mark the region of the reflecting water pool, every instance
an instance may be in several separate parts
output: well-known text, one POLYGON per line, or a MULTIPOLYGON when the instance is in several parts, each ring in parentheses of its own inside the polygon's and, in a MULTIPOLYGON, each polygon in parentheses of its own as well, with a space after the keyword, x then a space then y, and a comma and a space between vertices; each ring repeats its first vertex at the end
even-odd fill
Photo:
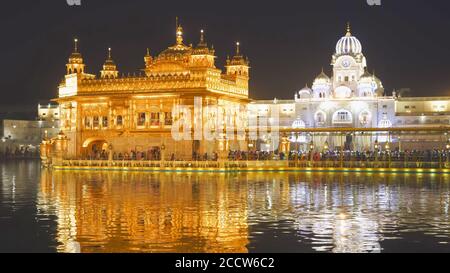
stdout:
POLYGON ((317 173, 283 173, 201 174, 94 172, 60 172, 41 169, 39 161, 0 162, 0 252, 227 252, 239 253, 254 252, 450 252, 450 178, 446 175, 417 175, 317 173))

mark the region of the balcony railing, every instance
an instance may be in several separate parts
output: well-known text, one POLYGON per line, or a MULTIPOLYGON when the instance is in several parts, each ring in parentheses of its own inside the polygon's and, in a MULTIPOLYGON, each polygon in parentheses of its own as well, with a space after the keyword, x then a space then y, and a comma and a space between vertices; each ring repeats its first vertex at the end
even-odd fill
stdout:
POLYGON ((404 161, 351 161, 329 160, 318 161, 300 160, 288 160, 234 161, 168 161, 118 160, 113 161, 103 160, 63 160, 60 167, 71 167, 108 168, 117 168, 121 169, 132 168, 147 168, 170 169, 254 169, 284 170, 283 169, 307 169, 311 168, 324 169, 340 168, 347 169, 414 169, 420 170, 433 169, 450 169, 450 162, 444 161, 440 162, 404 161))

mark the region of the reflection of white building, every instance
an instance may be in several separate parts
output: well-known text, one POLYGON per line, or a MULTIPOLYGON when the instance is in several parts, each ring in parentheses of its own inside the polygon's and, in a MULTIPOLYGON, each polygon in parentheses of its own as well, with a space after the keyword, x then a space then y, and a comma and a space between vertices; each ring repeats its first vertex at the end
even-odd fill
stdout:
POLYGON ((56 136, 59 132, 59 105, 49 104, 47 105, 38 105, 38 116, 37 120, 24 120, 8 119, 0 120, 0 156, 2 156, 6 153, 13 153, 17 150, 25 151, 26 150, 34 153, 38 151, 38 148, 43 138, 46 137, 51 138, 56 136))
MULTIPOLYGON (((294 100, 254 101, 249 107, 250 111, 259 116, 269 115, 274 108, 278 108, 280 115, 280 128, 293 128, 299 124, 304 124, 306 128, 385 128, 403 126, 428 126, 426 127, 449 125, 450 107, 450 98, 403 98, 394 93, 390 96, 386 95, 382 82, 374 73, 369 73, 361 42, 351 34, 349 26, 345 35, 338 41, 331 62, 333 75, 329 76, 323 71, 314 79, 311 89, 307 86, 296 93, 294 100)), ((322 144, 326 141, 333 147, 350 144, 355 148, 361 150, 369 148, 376 138, 379 142, 396 141, 384 135, 368 136, 346 136, 348 137, 316 136, 307 136, 304 140, 305 144, 311 141, 322 144)))

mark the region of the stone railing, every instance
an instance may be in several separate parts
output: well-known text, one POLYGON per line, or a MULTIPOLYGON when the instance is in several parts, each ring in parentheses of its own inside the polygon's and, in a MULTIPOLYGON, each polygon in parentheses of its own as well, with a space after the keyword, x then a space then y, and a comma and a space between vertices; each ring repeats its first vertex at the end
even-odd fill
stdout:
POLYGON ((132 161, 124 160, 111 161, 103 160, 64 160, 56 167, 83 167, 104 169, 113 168, 123 169, 130 168, 147 168, 170 169, 234 169, 238 170, 241 169, 271 169, 275 170, 280 169, 292 169, 296 168, 300 169, 311 168, 333 168, 356 169, 423 169, 450 169, 450 162, 430 162, 374 161, 341 161, 335 160, 313 161, 295 161, 279 160, 257 161, 140 161, 136 160, 132 161))

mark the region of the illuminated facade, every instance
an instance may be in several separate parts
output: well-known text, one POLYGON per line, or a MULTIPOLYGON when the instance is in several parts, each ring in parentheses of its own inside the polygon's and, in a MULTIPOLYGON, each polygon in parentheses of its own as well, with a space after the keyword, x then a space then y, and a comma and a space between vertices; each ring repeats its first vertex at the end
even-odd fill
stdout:
MULTIPOLYGON (((59 97, 54 100, 60 104, 61 129, 69 139, 68 157, 78 157, 85 156, 97 151, 107 150, 115 153, 146 152, 153 150, 164 150, 164 154, 182 159, 191 157, 193 153, 204 155, 206 153, 210 155, 218 150, 217 143, 210 141, 192 140, 174 141, 171 136, 172 125, 183 116, 172 116, 172 108, 182 105, 194 108, 194 98, 200 97, 203 106, 216 106, 220 109, 228 105, 248 105, 249 62, 240 52, 238 42, 235 56, 227 60, 225 74, 215 66, 215 50, 208 46, 202 30, 200 40, 197 46, 188 46, 183 43, 183 28, 177 24, 175 45, 171 46, 154 58, 148 49, 144 59, 145 63, 144 74, 130 76, 120 76, 110 49, 99 78, 95 75, 86 73, 83 57, 78 49, 78 40, 75 40, 75 48, 67 65, 67 75, 59 87, 59 97)), ((228 143, 230 148, 243 150, 247 145, 242 140, 228 143)), ((203 123, 209 117, 203 116, 195 121, 203 123)))
MULTIPOLYGON (((194 113, 195 98, 201 98, 201 106, 216 106, 224 113, 227 106, 237 106, 247 110, 243 113, 254 120, 270 119, 273 112, 279 112, 279 129, 315 129, 342 128, 342 132, 347 128, 438 127, 450 125, 450 97, 417 98, 403 97, 395 92, 388 96, 380 79, 373 73, 369 73, 361 42, 352 33, 349 25, 346 33, 337 43, 331 60, 332 75, 328 76, 323 69, 313 82, 311 88, 307 86, 294 94, 294 100, 249 101, 249 61, 241 54, 238 42, 235 56, 227 59, 225 73, 215 66, 215 50, 206 43, 202 30, 198 46, 188 46, 183 43, 183 28, 177 24, 176 43, 154 57, 148 49, 144 58, 145 64, 144 75, 120 76, 110 48, 104 65, 99 77, 86 73, 84 61, 78 49, 78 40, 67 65, 67 74, 59 89, 59 97, 54 100, 60 104, 61 129, 69 140, 67 156, 71 158, 81 158, 100 151, 112 151, 109 155, 122 153, 160 151, 161 157, 181 159, 192 159, 192 155, 211 155, 229 150, 265 149, 261 141, 255 145, 242 140, 225 140, 225 134, 219 135, 218 141, 194 140, 175 141, 171 133, 175 123, 185 118, 181 112, 175 117, 173 109, 181 105, 188 106, 191 113, 190 124, 205 124, 213 120, 216 124, 225 123, 226 117, 214 116, 204 112, 194 113)), ((371 150, 375 142, 393 144, 393 148, 399 148, 401 140, 405 149, 432 149, 446 142, 448 138, 415 134, 394 136, 385 132, 359 135, 343 133, 332 135, 325 133, 317 134, 305 133, 288 135, 290 149, 308 150, 312 141, 316 150, 326 149, 371 150)))
POLYGON ((38 116, 34 119, 30 120, 20 119, 0 119, 0 158, 6 155, 13 156, 13 155, 18 156, 16 151, 20 151, 19 155, 23 154, 28 151, 34 154, 37 150, 43 138, 52 138, 57 136, 59 132, 59 107, 55 104, 50 103, 48 104, 39 104, 38 109, 38 116))
MULTIPOLYGON (((323 70, 314 80, 310 89, 308 86, 295 93, 293 100, 254 101, 249 106, 250 114, 262 118, 270 116, 273 111, 279 112, 280 116, 279 124, 281 128, 305 129, 336 128, 363 128, 421 127, 433 127, 448 126, 450 122, 450 97, 439 98, 435 97, 421 98, 402 97, 394 91, 391 95, 386 95, 382 82, 374 73, 369 73, 367 67, 367 61, 363 53, 363 48, 360 41, 351 34, 350 26, 348 26, 346 34, 338 41, 331 61, 332 71, 332 76, 328 76, 323 70)), ((348 149, 357 150, 372 150, 374 141, 383 142, 390 142, 398 147, 399 138, 381 134, 336 136, 331 136, 327 134, 307 134, 295 135, 289 135, 290 142, 298 144, 301 150, 309 150, 309 145, 312 140, 319 151, 327 145, 331 148, 344 146, 348 149)), ((431 149, 436 148, 436 142, 443 142, 447 140, 415 135, 403 136, 403 149, 431 149)))

